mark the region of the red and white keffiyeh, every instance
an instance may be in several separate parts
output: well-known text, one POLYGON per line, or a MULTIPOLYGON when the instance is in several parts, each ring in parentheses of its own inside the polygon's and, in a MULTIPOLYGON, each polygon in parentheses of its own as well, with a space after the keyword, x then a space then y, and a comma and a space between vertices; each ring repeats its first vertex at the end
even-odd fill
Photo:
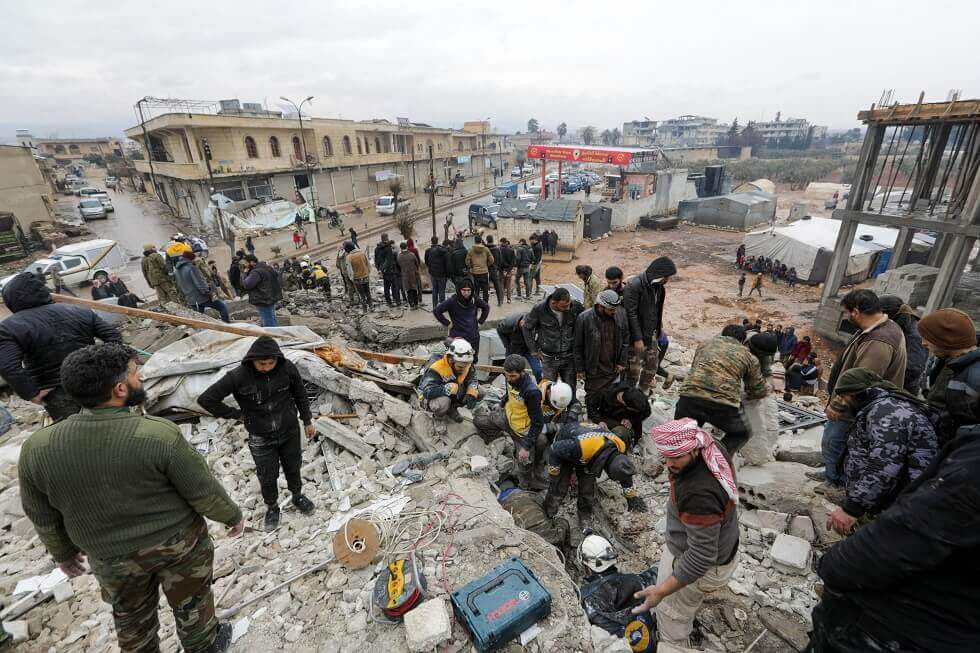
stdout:
POLYGON ((650 435, 655 442, 658 450, 665 458, 679 457, 696 449, 700 449, 702 458, 712 474, 719 482, 733 501, 738 502, 738 493, 732 468, 711 435, 699 427, 696 421, 690 418, 675 419, 651 428, 650 435))

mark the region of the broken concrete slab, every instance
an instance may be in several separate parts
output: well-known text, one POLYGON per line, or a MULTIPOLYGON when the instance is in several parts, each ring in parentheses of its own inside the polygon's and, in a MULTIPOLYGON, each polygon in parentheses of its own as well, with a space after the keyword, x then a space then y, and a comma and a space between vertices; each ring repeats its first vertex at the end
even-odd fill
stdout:
POLYGON ((766 510, 760 510, 744 509, 739 512, 739 522, 747 527, 757 530, 769 530, 779 533, 785 532, 790 521, 790 514, 766 510))
POLYGON ((779 534, 770 549, 770 556, 776 569, 787 573, 806 574, 810 569, 811 546, 809 542, 801 538, 786 534, 779 534))
POLYGON ((388 395, 376 384, 372 382, 362 380, 357 378, 350 379, 349 390, 347 394, 349 400, 353 402, 361 401, 373 405, 377 410, 383 406, 388 395))
POLYGON ((409 651, 416 653, 422 653, 432 650, 450 638, 452 634, 449 612, 444 598, 433 598, 422 603, 407 613, 404 618, 406 641, 409 651))
POLYGON ((821 446, 823 431, 823 426, 821 425, 794 432, 784 432, 779 434, 776 445, 775 459, 779 461, 799 463, 813 467, 823 467, 823 460, 821 446))
POLYGON ((772 608, 762 608, 758 613, 760 620, 767 629, 792 647, 796 651, 801 652, 805 650, 810 640, 807 627, 799 622, 796 618, 772 608))
POLYGON ((411 406, 406 402, 389 395, 384 398, 383 410, 390 420, 402 427, 407 427, 410 425, 414 412, 411 406))
POLYGON ((24 620, 18 621, 10 621, 3 624, 4 629, 12 636, 12 642, 17 643, 28 640, 30 636, 30 631, 28 621, 24 620))
POLYGON ((760 466, 745 466, 738 470, 737 479, 740 498, 747 506, 795 514, 806 513, 815 483, 805 476, 806 472, 813 471, 810 467, 797 463, 774 461, 760 466))
POLYGON ((816 534, 813 522, 809 516, 803 515, 793 517, 787 532, 791 535, 812 542, 816 539, 816 534))
POLYGON ((404 431, 410 438, 419 450, 425 452, 433 452, 439 449, 436 440, 434 417, 429 413, 424 411, 415 411, 411 419, 410 426, 404 431))
POLYGON ((353 430, 328 417, 322 417, 315 420, 316 431, 343 448, 362 458, 370 457, 374 452, 374 448, 364 442, 362 438, 353 430))
POLYGON ((779 433, 779 424, 776 401, 772 396, 759 400, 743 402, 743 410, 746 423, 749 427, 751 436, 739 452, 747 465, 761 465, 774 460, 773 454, 779 433))

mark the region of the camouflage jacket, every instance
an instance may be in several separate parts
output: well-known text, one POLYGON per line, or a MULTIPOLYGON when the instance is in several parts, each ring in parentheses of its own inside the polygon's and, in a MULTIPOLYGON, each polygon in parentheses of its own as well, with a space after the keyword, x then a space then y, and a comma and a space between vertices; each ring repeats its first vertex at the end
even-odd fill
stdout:
POLYGON ((148 285, 152 288, 156 288, 167 283, 174 283, 167 271, 166 264, 161 254, 155 253, 145 254, 141 262, 141 267, 143 275, 148 285))
POLYGON ((939 438, 933 422, 933 416, 927 405, 873 386, 859 395, 864 405, 858 410, 855 423, 848 437, 845 467, 846 497, 842 507, 849 514, 856 517, 869 513, 879 513, 888 507, 903 488, 920 476, 936 456, 939 446, 939 438))
POLYGON ((698 397, 729 406, 738 407, 741 403, 742 383, 744 380, 746 393, 749 399, 759 399, 767 396, 768 388, 761 372, 759 360, 749 349, 733 338, 725 336, 717 336, 701 343, 696 350, 690 371, 680 391, 681 396, 698 397))

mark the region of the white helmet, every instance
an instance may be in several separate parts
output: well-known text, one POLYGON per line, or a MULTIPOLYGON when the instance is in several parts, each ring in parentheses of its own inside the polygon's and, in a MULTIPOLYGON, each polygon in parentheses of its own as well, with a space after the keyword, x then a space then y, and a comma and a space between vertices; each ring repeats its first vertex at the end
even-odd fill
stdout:
POLYGON ((455 361, 466 363, 472 362, 474 358, 474 351, 472 346, 467 340, 460 338, 454 338, 451 342, 447 350, 448 356, 455 361))
POLYGON ((577 558, 579 562, 596 573, 603 572, 616 563, 617 555, 610 542, 600 535, 591 534, 584 537, 577 550, 577 558))
POLYGON ((550 388, 549 403, 558 410, 564 410, 572 401, 573 395, 571 386, 561 381, 551 383, 550 388))

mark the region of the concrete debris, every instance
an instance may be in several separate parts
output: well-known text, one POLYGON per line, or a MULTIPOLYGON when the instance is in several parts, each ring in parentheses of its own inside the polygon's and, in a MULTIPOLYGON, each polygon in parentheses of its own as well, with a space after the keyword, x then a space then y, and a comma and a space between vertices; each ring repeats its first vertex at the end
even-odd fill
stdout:
POLYGON ((630 653, 632 650, 624 637, 618 637, 597 626, 593 625, 590 628, 591 641, 596 653, 630 653))
POLYGON ((470 466, 471 470, 475 473, 480 473, 489 468, 490 464, 489 460, 483 456, 478 455, 471 457, 470 462, 470 466))
POLYGON ((56 603, 62 603, 70 599, 74 596, 74 591, 70 582, 66 580, 65 582, 60 583, 53 588, 53 597, 56 603))
POLYGON ((823 424, 795 432, 785 432, 779 434, 776 444, 775 458, 779 461, 799 463, 813 467, 823 467, 821 444, 823 433, 823 424))
POLYGON ((787 532, 791 535, 805 540, 812 543, 816 538, 816 534, 813 523, 810 517, 805 515, 800 515, 795 517, 791 520, 789 528, 787 532))
POLYGON ((770 555, 777 568, 790 573, 806 573, 809 569, 811 545, 807 540, 787 534, 781 533, 776 538, 770 550, 770 555))
POLYGON ((3 625, 4 629, 12 636, 12 641, 15 643, 26 641, 29 639, 30 633, 29 623, 25 620, 15 621, 5 622, 3 625))
POLYGON ((775 461, 759 466, 746 466, 738 470, 737 479, 740 498, 747 506, 789 513, 806 513, 809 498, 814 495, 812 489, 816 484, 804 475, 812 469, 797 463, 775 461))
POLYGON ((408 646, 408 650, 414 653, 422 653, 433 649, 449 639, 452 635, 449 611, 445 600, 440 597, 427 600, 408 612, 404 617, 406 641, 408 646))
POLYGON ((370 457, 375 452, 373 448, 364 442, 362 438, 358 436, 357 432, 328 417, 321 417, 315 421, 317 432, 326 437, 338 445, 362 458, 370 457))

